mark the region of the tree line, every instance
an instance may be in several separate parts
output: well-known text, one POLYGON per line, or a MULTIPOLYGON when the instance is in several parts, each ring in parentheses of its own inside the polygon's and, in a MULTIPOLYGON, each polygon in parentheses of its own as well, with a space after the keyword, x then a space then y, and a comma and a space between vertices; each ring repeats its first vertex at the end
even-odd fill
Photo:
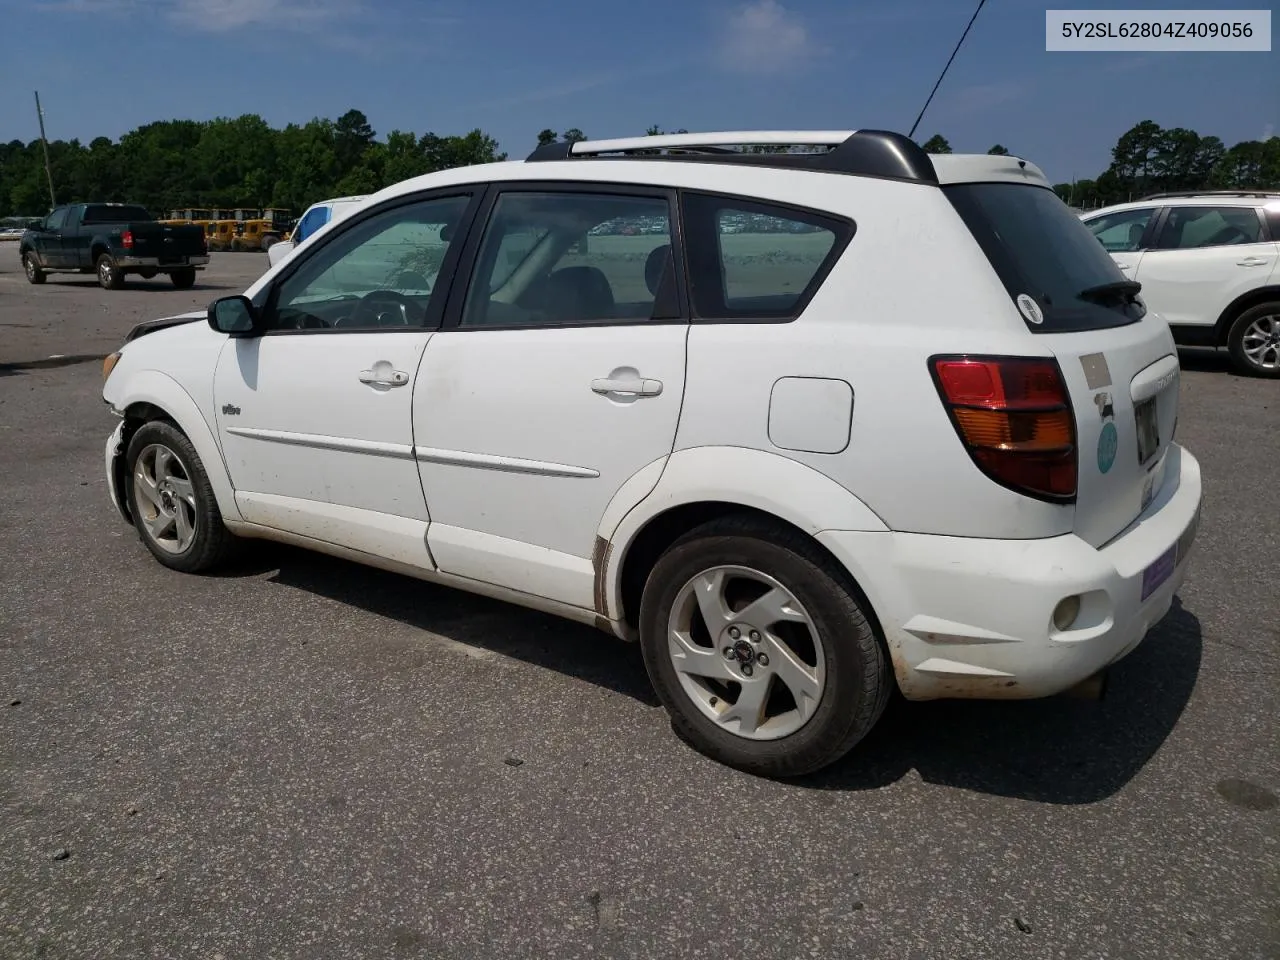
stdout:
MULTIPOLYGON (((298 214, 313 202, 336 196, 370 193, 410 177, 458 166, 507 159, 495 139, 477 128, 465 134, 444 136, 393 130, 380 140, 362 112, 353 108, 335 120, 319 118, 277 129, 255 114, 206 121, 176 120, 154 122, 131 131, 116 141, 101 136, 85 144, 76 139, 49 142, 49 161, 57 201, 139 202, 158 215, 183 207, 281 207, 298 214)), ((1059 196, 1074 207, 1091 208, 1165 191, 1209 189, 1280 189, 1280 137, 1238 143, 1228 149, 1218 137, 1201 135, 1186 128, 1164 129, 1150 120, 1139 122, 1117 140, 1109 167, 1094 178, 1054 185, 1059 196)), ((0 145, 0 215, 41 216, 51 208, 41 143, 14 141, 0 145)), ((537 145, 588 139, 578 127, 559 133, 547 127, 538 134, 537 145)), ((921 145, 931 153, 953 152, 946 138, 937 133, 921 145)), ((1009 155, 1007 147, 996 143, 987 153, 1009 155)), ((647 135, 662 135, 660 127, 650 126, 647 135)))
MULTIPOLYGON (((176 208, 280 207, 298 214, 315 201, 338 196, 370 193, 404 179, 446 168, 504 159, 496 140, 477 128, 463 135, 442 136, 393 130, 380 141, 363 113, 353 108, 334 121, 321 118, 276 129, 256 114, 207 121, 175 120, 155 122, 128 132, 116 142, 101 136, 86 144, 74 139, 49 141, 48 150, 56 201, 139 202, 159 217, 176 208)), ((41 216, 51 208, 41 143, 14 141, 0 145, 0 215, 41 216)))
MULTIPOLYGON (((1088 209, 1134 200, 1152 193, 1201 190, 1280 190, 1280 137, 1240 142, 1228 148, 1217 136, 1203 136, 1187 128, 1163 128, 1151 120, 1143 120, 1122 135, 1112 150, 1112 160, 1108 168, 1093 178, 1054 184, 1055 193, 1072 206, 1088 209)), ((952 153, 948 140, 936 134, 921 145, 931 153, 952 153)), ((1010 151, 998 144, 987 153, 1008 155, 1010 151)))

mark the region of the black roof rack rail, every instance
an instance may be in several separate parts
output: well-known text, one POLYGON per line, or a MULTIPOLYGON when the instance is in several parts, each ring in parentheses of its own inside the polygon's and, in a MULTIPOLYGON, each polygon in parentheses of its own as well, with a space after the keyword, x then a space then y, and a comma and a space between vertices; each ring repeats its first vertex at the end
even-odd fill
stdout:
POLYGON ((1163 192, 1148 195, 1140 198, 1139 202, 1162 199, 1209 197, 1266 198, 1280 198, 1280 190, 1250 189, 1243 190, 1195 190, 1163 192))
POLYGON ((828 172, 937 185, 939 181, 930 156, 910 138, 891 131, 863 130, 830 133, 698 134, 664 135, 600 141, 557 142, 540 146, 527 156, 526 162, 634 159, 722 163, 828 172), (821 152, 745 152, 732 147, 751 145, 825 147, 821 152))

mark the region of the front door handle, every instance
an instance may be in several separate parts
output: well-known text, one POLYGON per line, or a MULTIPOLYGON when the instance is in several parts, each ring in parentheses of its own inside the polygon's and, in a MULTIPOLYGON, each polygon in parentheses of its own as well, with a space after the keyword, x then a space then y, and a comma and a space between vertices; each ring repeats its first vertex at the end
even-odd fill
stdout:
POLYGON ((1246 267, 1261 266, 1265 266, 1270 262, 1269 258, 1251 256, 1237 262, 1237 265, 1246 267))
POLYGON ((648 397, 660 395, 663 388, 662 381, 636 377, 617 377, 596 379, 591 382, 591 389, 599 395, 619 394, 633 395, 640 397, 648 397))
POLYGON ((395 387, 402 386, 408 383, 409 377, 405 371, 378 369, 363 370, 359 374, 359 380, 363 383, 376 386, 395 387))

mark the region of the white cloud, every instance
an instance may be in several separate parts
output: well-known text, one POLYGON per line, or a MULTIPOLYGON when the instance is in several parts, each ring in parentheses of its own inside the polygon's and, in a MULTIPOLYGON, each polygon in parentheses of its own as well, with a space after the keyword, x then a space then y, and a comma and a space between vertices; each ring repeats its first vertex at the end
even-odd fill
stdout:
POLYGON ((731 14, 724 25, 719 48, 719 60, 726 69, 743 72, 764 73, 781 71, 804 59, 817 55, 818 51, 805 25, 798 16, 774 0, 750 0, 731 14))
POLYGON ((210 32, 224 32, 250 26, 262 26, 305 27, 337 19, 358 12, 357 4, 331 0, 173 0, 171 15, 177 22, 193 28, 210 32))
POLYGON ((1265 142, 1271 139, 1275 136, 1275 129, 1274 124, 1267 123, 1264 128, 1262 135, 1261 140, 1265 142))
POLYGON ((82 14, 152 15, 158 13, 178 25, 203 32, 221 33, 252 26, 268 26, 287 29, 306 29, 341 19, 351 19, 362 12, 359 3, 354 0, 46 0, 40 7, 46 11, 82 14))
POLYGON ((1026 82, 1009 81, 963 87, 943 98, 949 113, 956 114, 980 114, 1001 106, 1023 98, 1030 92, 1030 84, 1026 82))

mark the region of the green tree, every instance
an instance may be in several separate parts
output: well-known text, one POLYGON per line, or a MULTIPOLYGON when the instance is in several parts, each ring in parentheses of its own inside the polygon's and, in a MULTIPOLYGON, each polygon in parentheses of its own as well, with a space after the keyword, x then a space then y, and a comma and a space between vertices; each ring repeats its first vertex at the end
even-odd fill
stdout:
POLYGON ((548 145, 557 141, 558 137, 557 133, 553 130, 549 128, 545 128, 538 133, 537 144, 540 147, 548 145))
POLYGON ((571 143, 583 141, 587 139, 586 135, 578 128, 571 128, 560 135, 563 141, 571 143))
POLYGON ((991 155, 1010 156, 1010 151, 1001 144, 997 144, 988 149, 987 154, 991 155))
POLYGON ((948 141, 941 134, 935 134, 922 144, 922 148, 925 152, 933 154, 948 154, 952 153, 952 149, 948 141))

